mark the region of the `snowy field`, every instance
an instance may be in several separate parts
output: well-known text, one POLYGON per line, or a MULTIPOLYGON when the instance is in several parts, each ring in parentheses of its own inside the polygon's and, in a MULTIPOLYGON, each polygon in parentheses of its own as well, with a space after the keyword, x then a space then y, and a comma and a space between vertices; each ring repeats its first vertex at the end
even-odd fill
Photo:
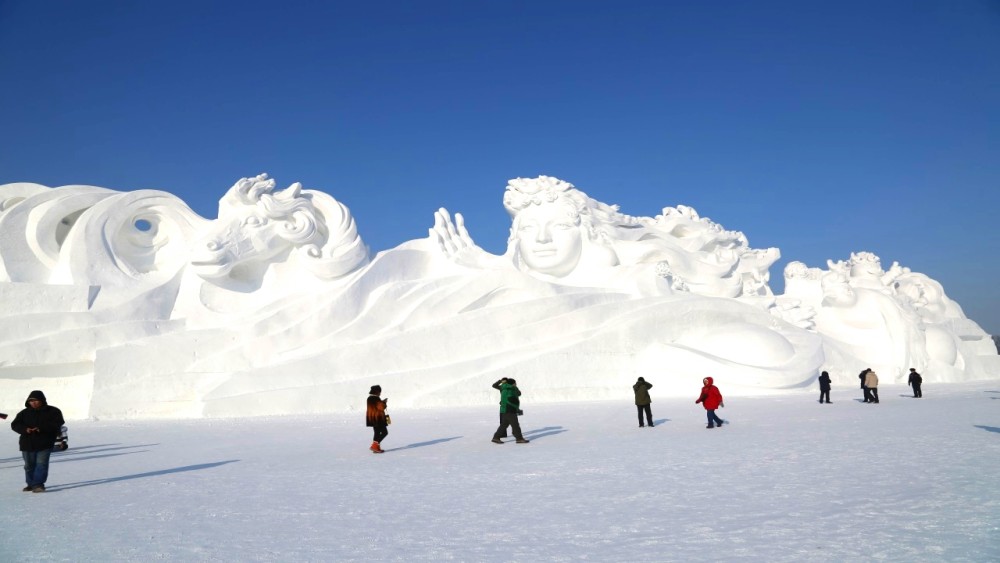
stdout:
POLYGON ((389 409, 394 419, 382 455, 371 454, 362 414, 217 420, 117 422, 71 421, 69 451, 53 456, 47 494, 25 493, 16 435, 8 431, 3 442, 0 526, 0 561, 359 561, 370 560, 537 561, 1000 561, 1000 381, 924 385, 924 399, 913 399, 905 386, 883 386, 880 405, 861 404, 859 389, 834 388, 830 405, 816 403, 818 392, 726 399, 723 429, 705 430, 704 410, 691 399, 654 399, 655 428, 638 428, 633 405, 613 403, 532 404, 530 383, 524 382, 522 427, 532 443, 495 445, 489 441, 498 417, 493 407, 428 410, 389 409))

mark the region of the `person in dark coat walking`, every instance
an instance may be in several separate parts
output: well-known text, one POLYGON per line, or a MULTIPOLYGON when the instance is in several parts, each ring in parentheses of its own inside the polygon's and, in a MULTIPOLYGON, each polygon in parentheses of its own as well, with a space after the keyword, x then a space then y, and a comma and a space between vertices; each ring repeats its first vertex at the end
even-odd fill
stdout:
POLYGON ((370 390, 370 394, 367 399, 366 418, 366 427, 373 427, 373 441, 369 449, 374 453, 384 453, 380 446, 381 443, 388 434, 387 427, 389 423, 389 419, 386 413, 387 399, 379 398, 382 390, 379 385, 373 385, 370 390))
POLYGON ((649 427, 654 427, 653 419, 651 413, 651 399, 648 391, 654 386, 650 383, 646 382, 643 377, 639 377, 637 381, 633 386, 635 398, 635 404, 637 408, 639 427, 644 427, 643 412, 647 420, 649 427))
POLYGON ((825 403, 830 403, 831 380, 827 371, 823 371, 818 379, 820 387, 820 397, 819 401, 822 405, 825 397, 825 403))
POLYGON ((713 377, 707 377, 703 379, 703 387, 699 397, 696 401, 696 404, 701 403, 706 410, 708 424, 706 428, 714 428, 716 424, 721 428, 724 422, 715 413, 716 408, 724 407, 723 399, 719 390, 713 383, 713 377))
POLYGON ((501 438, 506 436, 508 425, 518 444, 531 442, 524 438, 519 424, 518 417, 522 412, 519 401, 521 393, 516 384, 516 380, 512 378, 506 378, 506 382, 502 379, 492 386, 499 389, 501 393, 500 406, 500 424, 491 441, 498 444, 503 444, 501 438))
POLYGON ((922 398, 922 392, 921 388, 922 382, 922 377, 914 368, 910 368, 910 373, 908 379, 908 385, 912 386, 913 394, 913 398, 922 398))
POLYGON ((863 393, 863 403, 869 403, 873 401, 871 394, 868 388, 865 383, 866 377, 868 373, 871 369, 866 367, 859 375, 860 383, 860 387, 863 393))
POLYGON ((47 480, 50 455, 65 422, 61 410, 48 404, 43 391, 33 390, 29 395, 25 403, 25 409, 19 412, 11 423, 11 429, 20 435, 19 446, 24 462, 26 486, 22 490, 26 492, 40 493, 45 491, 45 484, 47 480))

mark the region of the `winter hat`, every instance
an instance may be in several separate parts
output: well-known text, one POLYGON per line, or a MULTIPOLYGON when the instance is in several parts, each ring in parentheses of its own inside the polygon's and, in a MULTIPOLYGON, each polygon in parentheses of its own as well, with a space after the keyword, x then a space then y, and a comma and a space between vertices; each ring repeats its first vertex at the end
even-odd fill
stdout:
POLYGON ((508 378, 507 380, 508 384, 515 385, 516 385, 516 380, 513 378, 508 378))
POLYGON ((43 404, 47 404, 46 399, 44 393, 40 390, 32 390, 29 395, 25 402, 25 407, 29 407, 29 401, 33 399, 39 399, 43 404))
POLYGON ((644 378, 642 377, 638 377, 638 382, 645 382, 644 378))
POLYGON ((372 385, 369 393, 374 395, 380 393, 382 389, 381 389, 380 385, 372 385))
POLYGON ((828 372, 826 371, 822 371, 821 375, 826 376, 828 376, 828 372))

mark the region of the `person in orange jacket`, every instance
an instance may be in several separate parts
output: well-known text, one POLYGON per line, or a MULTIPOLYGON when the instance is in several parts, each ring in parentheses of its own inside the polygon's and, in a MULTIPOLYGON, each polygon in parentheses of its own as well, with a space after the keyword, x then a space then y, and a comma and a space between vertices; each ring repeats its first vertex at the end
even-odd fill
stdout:
POLYGON ((380 446, 381 442, 388 434, 387 428, 389 421, 386 411, 387 400, 380 397, 382 389, 378 384, 371 387, 369 396, 367 400, 366 417, 366 427, 373 427, 373 441, 369 449, 374 453, 384 453, 380 446))
POLYGON ((723 399, 720 391, 713 383, 713 377, 707 377, 703 379, 703 386, 699 398, 696 400, 696 404, 701 403, 706 410, 708 423, 707 428, 722 427, 724 421, 715 414, 716 409, 724 406, 723 399))

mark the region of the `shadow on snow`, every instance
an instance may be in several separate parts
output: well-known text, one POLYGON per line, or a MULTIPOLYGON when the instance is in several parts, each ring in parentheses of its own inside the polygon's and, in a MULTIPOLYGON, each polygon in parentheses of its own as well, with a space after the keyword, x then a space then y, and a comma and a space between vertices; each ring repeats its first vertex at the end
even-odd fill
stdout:
POLYGON ((229 460, 217 462, 185 466, 174 468, 137 474, 86 481, 52 486, 46 488, 46 492, 58 492, 87 486, 100 485, 116 482, 149 477, 214 468, 223 465, 240 461, 241 460, 229 460))
MULTIPOLYGON (((150 451, 145 449, 139 450, 135 450, 135 448, 145 448, 160 445, 156 443, 127 446, 121 446, 117 443, 113 444, 105 444, 76 447, 72 446, 66 451, 52 453, 50 463, 73 461, 77 461, 137 453, 150 451), (95 454, 120 450, 129 450, 133 451, 102 455, 93 455, 95 454)), ((23 465, 23 458, 19 456, 0 460, 0 464, 13 463, 17 464, 6 467, 0 467, 0 469, 21 468, 23 465)))
POLYGON ((428 441, 409 444, 408 445, 384 450, 386 452, 396 451, 427 446, 438 444, 462 438, 462 436, 457 436, 453 437, 443 438, 428 441))

